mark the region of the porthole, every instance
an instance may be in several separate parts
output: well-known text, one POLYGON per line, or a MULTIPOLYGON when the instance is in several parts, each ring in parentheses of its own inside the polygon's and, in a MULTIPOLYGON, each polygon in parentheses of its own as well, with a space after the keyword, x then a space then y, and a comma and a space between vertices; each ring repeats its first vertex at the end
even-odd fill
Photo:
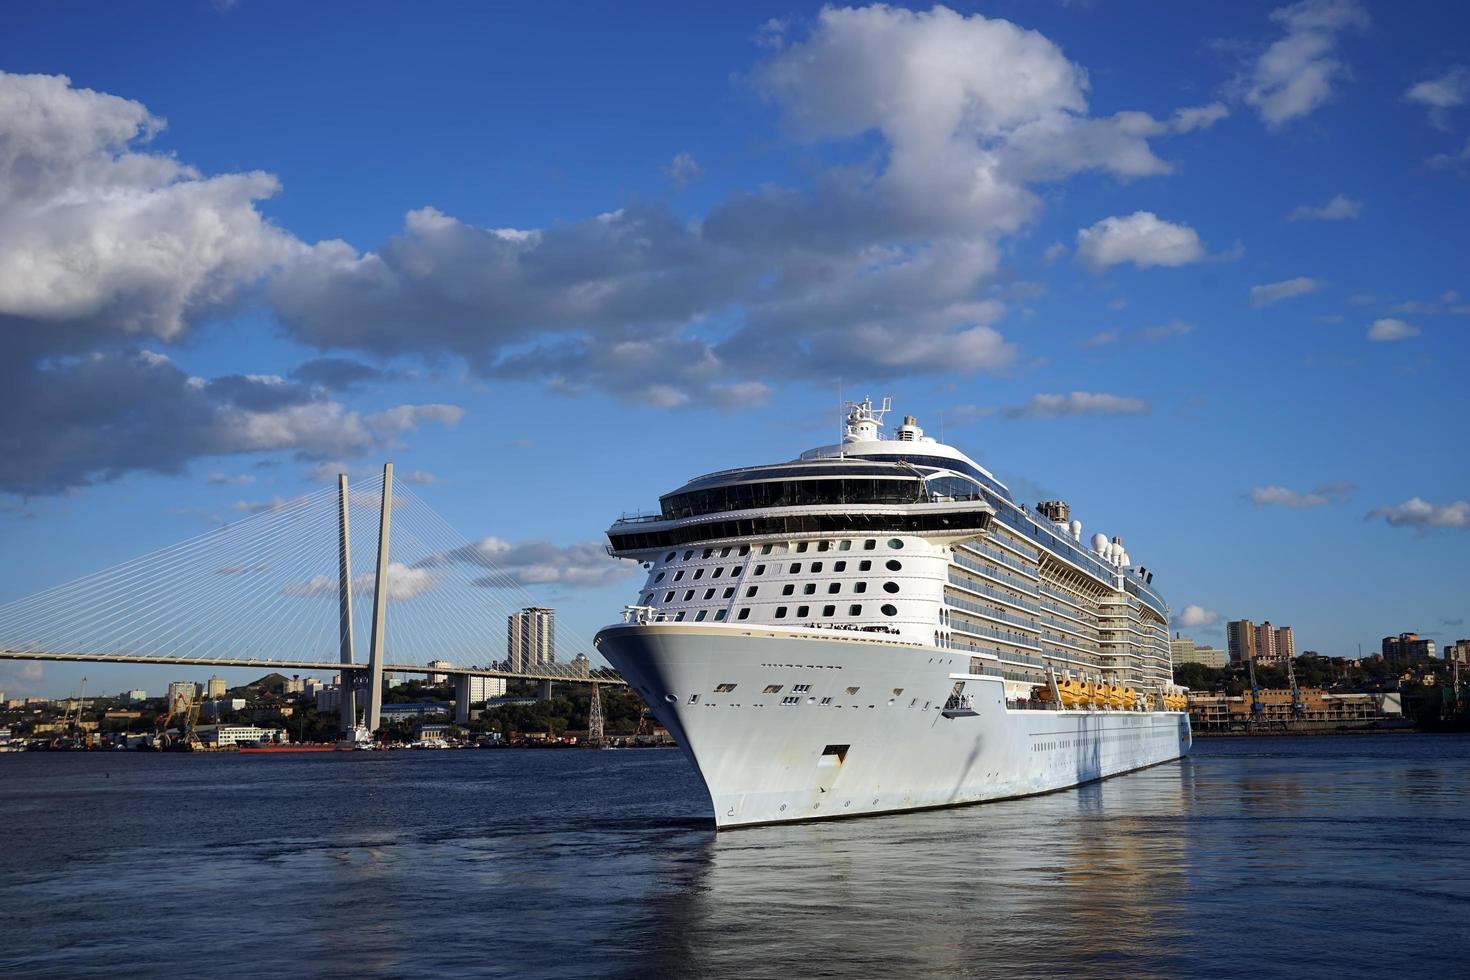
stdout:
POLYGON ((863 544, 863 550, 874 550, 876 547, 876 540, 872 539, 866 539, 863 544))
POLYGON ((676 703, 678 699, 676 695, 672 694, 666 694, 664 699, 669 703, 676 703))
POLYGON ((766 565, 762 564, 757 564, 754 569, 754 575, 758 576, 763 575, 766 569, 766 565))
POLYGON ((870 560, 861 560, 859 566, 859 571, 865 572, 871 570, 872 564, 870 560))
POLYGON ((705 569, 700 568, 695 570, 693 578, 697 580, 703 577, 705 569))
POLYGON ((702 559, 709 559, 713 554, 713 548, 705 548, 702 554, 702 559))
POLYGON ((854 593, 862 594, 866 592, 867 584, 866 582, 856 582, 853 586, 854 593))
POLYGON ((706 590, 704 597, 705 600, 709 600, 713 598, 716 590, 712 588, 706 590))
POLYGON ((891 559, 886 562, 885 567, 891 571, 899 571, 903 568, 901 562, 896 559, 891 559))
POLYGON ((655 584, 662 582, 666 576, 666 572, 661 571, 657 575, 654 580, 655 584))
POLYGON ((834 563, 834 572, 842 572, 846 570, 846 561, 838 561, 834 563))
POLYGON ((825 540, 818 543, 818 552, 824 552, 829 551, 831 547, 831 542, 825 540))
POLYGON ((804 618, 809 615, 810 607, 805 605, 797 607, 796 614, 797 618, 804 618))
POLYGON ((721 557, 728 557, 731 552, 731 547, 725 547, 720 551, 721 557))
POLYGON ((664 562, 669 562, 674 560, 676 556, 676 552, 672 551, 666 555, 664 562))
POLYGON ((825 617, 833 617, 835 614, 835 605, 824 605, 822 615, 825 617))
POLYGON ((813 562, 810 568, 810 570, 813 574, 822 572, 823 567, 823 563, 819 561, 817 562, 813 562))
POLYGON ((858 604, 854 604, 849 607, 849 616, 860 616, 862 612, 862 605, 858 604))
POLYGON ((789 607, 783 606, 779 606, 775 611, 775 618, 780 619, 785 618, 789 607))
POLYGON ((895 606, 891 604, 883 604, 880 610, 883 615, 891 617, 896 616, 897 610, 895 606))
POLYGON ((816 588, 816 583, 806 583, 803 588, 803 595, 810 595, 815 594, 816 588))
POLYGON ((675 622, 681 622, 685 619, 686 615, 686 611, 679 611, 675 617, 675 622))
POLYGON ((890 549, 897 550, 904 548, 904 543, 901 539, 895 538, 887 540, 887 545, 890 549))
POLYGON ((754 586, 748 586, 746 592, 746 598, 752 598, 756 596, 758 587, 754 586))
POLYGON ((693 550, 686 550, 683 556, 683 560, 687 561, 690 560, 693 554, 693 550))
POLYGON ((707 615, 707 610, 700 609, 695 618, 695 622, 700 622, 704 621, 707 615))
POLYGON ((722 594, 722 598, 727 599, 734 597, 735 589, 734 587, 727 587, 722 594))
POLYGON ((792 563, 789 568, 789 572, 792 574, 796 574, 800 573, 802 567, 801 563, 797 562, 798 563, 792 563))
POLYGON ((664 601, 667 602, 673 602, 675 594, 673 591, 670 591, 665 594, 664 601))
POLYGON ((899 585, 895 582, 885 582, 883 587, 885 592, 892 594, 897 594, 900 590, 899 585))
POLYGON ((794 594, 795 584, 789 583, 782 587, 782 596, 788 596, 794 594))
POLYGON ((720 578, 724 571, 724 567, 716 567, 713 571, 711 578, 720 578))
POLYGON ((852 542, 849 540, 844 540, 839 542, 838 550, 843 551, 847 551, 851 549, 852 542))
POLYGON ((687 590, 684 594, 683 601, 687 602, 692 600, 694 595, 694 590, 687 590))
POLYGON ((747 608, 741 608, 737 616, 737 620, 745 620, 749 618, 750 610, 747 606, 747 608))

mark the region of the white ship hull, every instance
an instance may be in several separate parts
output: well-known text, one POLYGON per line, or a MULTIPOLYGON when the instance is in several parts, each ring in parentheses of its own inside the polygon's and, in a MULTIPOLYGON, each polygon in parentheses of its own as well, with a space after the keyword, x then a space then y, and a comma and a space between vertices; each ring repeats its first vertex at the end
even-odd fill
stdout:
POLYGON ((597 636, 597 647, 645 699, 705 780, 718 827, 853 816, 999 800, 1057 790, 1180 758, 1192 741, 1187 713, 1158 711, 1009 709, 1001 678, 971 675, 969 657, 956 651, 897 642, 869 634, 823 629, 651 623, 608 627, 597 636), (958 681, 974 714, 943 710, 958 681))

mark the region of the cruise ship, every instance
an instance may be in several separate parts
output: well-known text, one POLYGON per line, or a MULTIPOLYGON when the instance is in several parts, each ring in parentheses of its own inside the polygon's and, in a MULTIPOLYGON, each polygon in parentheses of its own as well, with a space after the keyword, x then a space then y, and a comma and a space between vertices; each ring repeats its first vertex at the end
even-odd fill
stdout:
POLYGON ((718 828, 842 817, 974 803, 1053 791, 1179 758, 1188 751, 1192 736, 1182 694, 1172 683, 1167 605, 1152 585, 1153 573, 1132 564, 1120 537, 1096 532, 1087 542, 1064 501, 1019 503, 1001 482, 962 452, 927 435, 910 415, 888 436, 884 430, 890 402, 849 404, 840 443, 809 450, 793 461, 706 473, 661 497, 657 514, 623 516, 608 531, 610 554, 639 562, 647 572, 638 599, 594 642, 674 736, 707 787, 718 828))

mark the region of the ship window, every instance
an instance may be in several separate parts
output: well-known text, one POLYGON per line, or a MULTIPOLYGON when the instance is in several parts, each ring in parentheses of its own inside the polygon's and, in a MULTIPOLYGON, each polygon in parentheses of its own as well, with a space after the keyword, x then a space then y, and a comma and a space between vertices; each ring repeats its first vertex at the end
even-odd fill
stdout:
POLYGON ((828 587, 828 594, 836 594, 840 592, 841 586, 841 582, 831 582, 828 587))
POLYGON ((880 608, 883 615, 891 617, 897 615, 897 610, 895 606, 891 604, 885 604, 880 608))
POLYGON ((861 604, 854 604, 849 607, 849 616, 860 616, 863 608, 861 604))
POLYGON ((789 696, 782 699, 782 704, 787 705, 792 705, 799 704, 801 699, 796 696, 789 696))
POLYGON ((787 617, 787 606, 779 606, 775 612, 775 618, 779 619, 787 617))
POLYGON ((752 598, 756 596, 757 592, 757 586, 751 586, 747 588, 746 595, 747 598, 752 598))
POLYGON ((728 557, 731 552, 731 547, 724 547, 720 553, 721 557, 728 557))
POLYGON ((870 560, 861 560, 859 566, 859 571, 863 571, 865 572, 871 570, 872 564, 870 560))
POLYGON ((693 577, 696 581, 697 580, 703 577, 705 569, 701 568, 695 570, 693 577))
POLYGON ((699 698, 699 694, 690 694, 688 701, 689 704, 694 704, 698 703, 699 698))
POLYGON ((748 556, 751 550, 750 545, 742 545, 739 550, 738 555, 742 557, 748 556))
POLYGON ((818 552, 824 552, 829 551, 831 547, 831 542, 825 540, 818 543, 818 552))
POLYGON ((846 570, 847 561, 838 561, 834 563, 834 572, 842 572, 846 570))
POLYGON ((748 608, 741 608, 737 616, 737 620, 745 620, 749 618, 750 609, 748 608))
POLYGON ((666 602, 673 602, 675 593, 672 590, 666 593, 664 600, 666 602))
POLYGON ((809 542, 801 542, 797 544, 796 551, 799 553, 803 553, 807 552, 809 546, 809 542))
POLYGON ((793 693, 806 693, 810 691, 810 684, 799 684, 792 687, 793 693))
POLYGON ((683 601, 687 602, 692 600, 694 595, 694 590, 687 590, 683 597, 683 601))
POLYGON ((821 614, 825 617, 831 617, 835 616, 835 605, 825 605, 821 614))
POLYGON ((902 695, 904 688, 894 688, 893 691, 893 696, 897 697, 902 695))
POLYGON ((816 588, 816 583, 806 583, 803 588, 803 594, 808 595, 815 594, 816 588))
POLYGON ((685 619, 686 613, 685 611, 681 611, 676 614, 675 618, 675 622, 683 621, 685 619))
POLYGON ((676 556, 676 552, 670 551, 666 556, 664 560, 666 562, 673 561, 676 556))
POLYGON ((876 540, 872 539, 866 539, 863 544, 863 550, 874 550, 876 547, 876 540))
POLYGON ((854 593, 862 594, 866 592, 867 586, 867 582, 856 582, 853 586, 854 593))
POLYGON ((662 571, 657 574, 654 580, 655 584, 663 581, 667 573, 662 571))
POLYGON ((761 555, 769 555, 772 551, 773 545, 768 543, 762 546, 761 555))
POLYGON ((823 562, 813 562, 809 570, 813 573, 821 573, 823 566, 823 562))
POLYGON ((885 567, 891 571, 899 571, 903 568, 901 562, 895 559, 891 559, 886 562, 885 567))
POLYGON ((687 561, 691 558, 694 553, 692 549, 686 551, 683 556, 683 560, 687 561))
POLYGON ((700 609, 697 613, 694 621, 700 622, 705 620, 707 614, 707 610, 700 609))
POLYGON ((706 559, 710 558, 713 554, 713 548, 705 548, 702 554, 702 558, 706 559))
POLYGON ((810 611, 810 607, 805 605, 797 607, 796 614, 797 618, 804 618, 808 616, 810 611))
POLYGON ((851 549, 852 542, 849 540, 844 540, 839 543, 839 551, 847 551, 851 549))
POLYGON ((763 575, 766 569, 766 564, 757 564, 754 570, 754 574, 758 576, 763 575))
POLYGON ((800 573, 802 567, 801 563, 792 563, 789 568, 789 572, 792 574, 796 574, 800 573))
POLYGON ((773 684, 765 686, 763 693, 770 694, 779 693, 782 689, 782 685, 778 684, 773 684))
POLYGON ((789 596, 794 594, 794 584, 787 584, 783 586, 782 593, 783 596, 789 596))
POLYGON ((896 550, 903 549, 904 543, 901 539, 896 538, 887 540, 887 546, 891 549, 896 550))
POLYGON ((724 571, 724 567, 716 567, 713 571, 711 578, 718 578, 722 576, 724 571))
POLYGON ((736 689, 737 685, 736 683, 721 683, 716 686, 715 691, 717 693, 728 693, 732 692, 736 689))
POLYGON ((684 570, 680 570, 675 572, 674 581, 680 581, 684 576, 684 570))
POLYGON ((728 599, 733 597, 735 592, 736 591, 734 587, 727 587, 722 594, 722 598, 728 599))
POLYGON ((716 590, 712 588, 707 589, 704 595, 704 599, 707 600, 711 599, 714 597, 716 590))
POLYGON ((717 611, 715 617, 714 616, 715 621, 724 621, 726 618, 727 610, 721 609, 717 611))
POLYGON ((832 697, 823 697, 820 702, 821 705, 829 705, 833 701, 832 697))
POLYGON ((883 586, 886 593, 895 594, 901 590, 898 584, 894 582, 885 582, 883 586))
POLYGON ((845 689, 845 694, 849 696, 854 696, 860 691, 860 687, 856 686, 852 686, 845 689))

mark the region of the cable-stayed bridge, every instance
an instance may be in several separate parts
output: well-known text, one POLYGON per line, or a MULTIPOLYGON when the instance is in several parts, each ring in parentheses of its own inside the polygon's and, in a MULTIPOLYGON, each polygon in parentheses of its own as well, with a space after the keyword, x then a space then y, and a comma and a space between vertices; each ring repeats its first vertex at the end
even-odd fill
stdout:
MULTIPOLYGON (((243 519, 113 567, 0 606, 0 659, 209 666, 341 672, 342 729, 379 727, 384 674, 424 673, 454 677, 459 715, 466 717, 471 677, 623 684, 614 670, 592 666, 585 656, 560 663, 507 650, 507 618, 521 607, 538 605, 519 582, 495 564, 496 543, 467 541, 409 488, 395 488, 391 462, 380 480, 348 481, 294 499, 271 501, 243 519)), ((591 651, 591 645, 563 626, 561 648, 591 651)))

